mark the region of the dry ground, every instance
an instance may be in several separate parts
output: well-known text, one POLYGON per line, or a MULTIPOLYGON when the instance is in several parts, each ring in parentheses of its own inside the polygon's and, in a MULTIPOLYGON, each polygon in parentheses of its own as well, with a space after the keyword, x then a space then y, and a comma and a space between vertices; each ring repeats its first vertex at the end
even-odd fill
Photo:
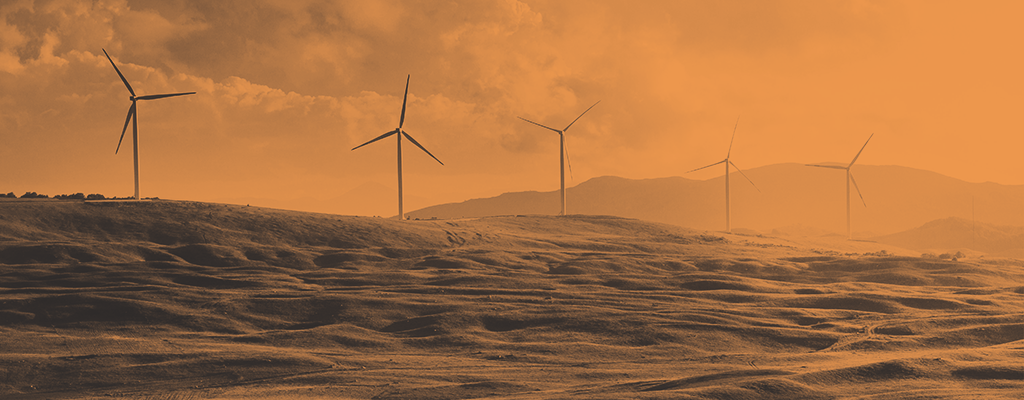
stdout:
POLYGON ((129 397, 154 399, 315 398, 437 399, 664 398, 1018 398, 1024 387, 1024 261, 973 257, 958 262, 913 257, 916 253, 876 244, 821 238, 803 240, 697 232, 667 225, 609 217, 500 217, 451 221, 395 221, 178 201, 108 202, 6 201, 0 205, 0 397, 14 399, 129 397))

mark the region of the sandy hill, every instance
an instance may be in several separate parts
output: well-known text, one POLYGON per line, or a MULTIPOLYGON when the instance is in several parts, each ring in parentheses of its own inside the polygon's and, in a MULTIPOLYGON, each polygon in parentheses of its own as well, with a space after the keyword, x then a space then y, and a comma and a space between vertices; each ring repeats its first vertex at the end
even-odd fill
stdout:
POLYGON ((0 397, 8 399, 108 398, 366 398, 385 399, 714 398, 821 399, 842 397, 919 398, 963 397, 1014 398, 1024 391, 1021 352, 1024 341, 1024 269, 1020 260, 970 257, 956 262, 907 256, 910 252, 883 244, 829 239, 713 234, 632 219, 598 216, 499 217, 441 221, 403 221, 306 213, 230 205, 172 201, 90 203, 48 200, 0 202, 0 397))
POLYGON ((950 217, 929 222, 919 227, 899 233, 873 238, 877 241, 905 248, 938 253, 949 252, 956 252, 963 249, 975 250, 993 255, 1024 258, 1024 227, 995 225, 986 223, 979 223, 963 218, 950 217))
MULTIPOLYGON (((1009 186, 990 183, 970 183, 927 171, 897 166, 854 166, 854 173, 867 205, 863 205, 854 193, 853 226, 859 237, 868 237, 904 231, 933 220, 950 217, 972 218, 972 208, 978 221, 1005 225, 1024 226, 1024 185, 1009 186)), ((843 172, 789 163, 771 165, 744 171, 757 185, 759 191, 737 174, 732 174, 732 226, 768 232, 773 229, 797 224, 816 229, 846 234, 846 190, 843 172)), ((593 178, 567 190, 568 211, 573 214, 613 215, 667 223, 704 230, 724 230, 724 176, 704 181, 676 177, 637 180, 614 177, 593 178)), ((412 218, 448 218, 527 214, 558 214, 558 191, 508 193, 495 197, 429 207, 409 213, 412 218)))

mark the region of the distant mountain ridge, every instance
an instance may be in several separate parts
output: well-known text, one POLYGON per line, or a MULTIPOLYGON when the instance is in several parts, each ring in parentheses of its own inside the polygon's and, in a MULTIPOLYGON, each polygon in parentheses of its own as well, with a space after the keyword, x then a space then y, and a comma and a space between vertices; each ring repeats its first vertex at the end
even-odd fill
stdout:
MULTIPOLYGON (((992 224, 1024 226, 1024 185, 1003 185, 992 183, 970 183, 929 171, 899 166, 856 165, 853 170, 867 206, 853 193, 853 236, 863 238, 890 234, 918 227, 930 221, 951 217, 971 219, 992 224)), ((758 185, 760 192, 742 179, 732 179, 732 224, 734 228, 748 228, 766 232, 778 227, 799 225, 831 232, 846 232, 846 191, 843 172, 785 163, 744 170, 745 174, 758 185)), ((697 229, 724 230, 724 176, 702 181, 678 177, 638 179, 605 176, 591 179, 567 190, 567 209, 570 214, 605 214, 668 223, 697 229)), ((451 218, 517 214, 558 214, 558 191, 507 193, 494 197, 432 206, 408 213, 411 218, 451 218)))
POLYGON ((970 249, 996 255, 1011 257, 1024 257, 1024 227, 1018 226, 1004 226, 978 222, 956 217, 950 217, 931 221, 919 227, 906 231, 874 238, 878 242, 921 251, 935 251, 946 252, 961 249, 970 249))

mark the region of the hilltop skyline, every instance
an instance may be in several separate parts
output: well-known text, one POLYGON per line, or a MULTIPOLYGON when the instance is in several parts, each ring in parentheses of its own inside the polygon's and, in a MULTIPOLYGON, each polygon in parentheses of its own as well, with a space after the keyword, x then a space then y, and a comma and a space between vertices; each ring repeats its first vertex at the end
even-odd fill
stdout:
MULTIPOLYGON (((898 165, 932 171, 964 181, 1024 185, 1024 162, 1016 155, 1024 145, 1023 55, 1024 29, 1016 23, 1024 12, 1020 2, 987 2, 968 6, 959 2, 721 3, 588 3, 532 1, 479 4, 372 2, 332 5, 316 2, 181 2, 13 2, 0 6, 0 166, 0 190, 51 194, 85 192, 127 197, 132 191, 131 156, 113 154, 124 113, 124 88, 100 50, 104 47, 139 93, 199 92, 142 113, 140 145, 142 195, 208 201, 261 196, 287 202, 300 198, 331 199, 368 185, 395 188, 395 164, 390 146, 351 153, 348 149, 395 126, 402 97, 401 77, 410 73, 408 129, 447 163, 443 169, 420 157, 407 157, 407 210, 518 191, 558 189, 557 145, 550 135, 516 119, 520 116, 542 123, 570 118, 599 99, 602 109, 579 121, 567 139, 574 175, 567 188, 606 174, 636 179, 682 176, 690 168, 719 160, 738 114, 743 138, 731 152, 745 170, 778 163, 816 163, 849 160, 868 134, 876 135, 857 165, 898 165)), ((708 180, 722 174, 711 168, 685 177, 708 180)))

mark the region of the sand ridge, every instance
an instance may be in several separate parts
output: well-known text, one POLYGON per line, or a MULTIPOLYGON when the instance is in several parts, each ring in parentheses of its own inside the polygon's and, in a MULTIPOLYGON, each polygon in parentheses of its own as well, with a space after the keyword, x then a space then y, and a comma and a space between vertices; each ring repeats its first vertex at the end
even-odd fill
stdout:
POLYGON ((874 243, 836 243, 699 231, 630 219, 594 216, 509 216, 458 220, 398 221, 180 201, 82 203, 45 201, 0 204, 0 332, 0 393, 6 398, 82 398, 114 396, 153 398, 845 398, 1016 397, 1024 388, 1024 262, 1005 258, 972 258, 956 261, 920 258, 909 251, 874 243))

